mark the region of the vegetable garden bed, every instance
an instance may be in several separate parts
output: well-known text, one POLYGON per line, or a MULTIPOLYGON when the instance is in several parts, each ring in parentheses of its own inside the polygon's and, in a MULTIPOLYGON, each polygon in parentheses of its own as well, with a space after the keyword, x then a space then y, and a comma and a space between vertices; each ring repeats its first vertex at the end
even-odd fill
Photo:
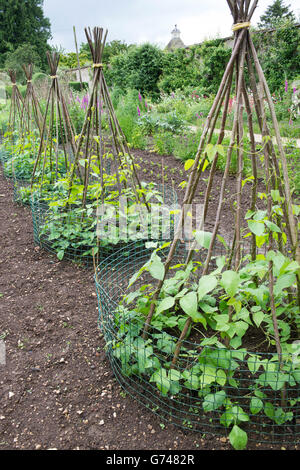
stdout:
POLYGON ((265 343, 259 330, 249 329, 243 343, 249 348, 229 349, 215 341, 215 332, 211 329, 211 338, 207 333, 205 341, 197 328, 192 333, 190 337, 182 342, 180 355, 176 368, 171 366, 181 327, 173 316, 164 314, 164 325, 160 325, 161 318, 157 317, 148 332, 146 339, 142 335, 145 322, 147 296, 137 295, 140 287, 145 294, 149 280, 147 271, 137 280, 136 271, 150 260, 150 253, 142 246, 131 245, 125 252, 121 251, 115 253, 98 267, 95 278, 99 310, 99 325, 105 339, 108 357, 115 375, 124 390, 165 421, 203 434, 223 435, 237 433, 237 439, 248 439, 257 443, 298 444, 300 437, 300 406, 299 402, 300 378, 295 356, 288 354, 283 356, 283 370, 279 362, 274 347, 260 351, 260 343, 265 343), (131 288, 126 288, 131 281, 131 288))

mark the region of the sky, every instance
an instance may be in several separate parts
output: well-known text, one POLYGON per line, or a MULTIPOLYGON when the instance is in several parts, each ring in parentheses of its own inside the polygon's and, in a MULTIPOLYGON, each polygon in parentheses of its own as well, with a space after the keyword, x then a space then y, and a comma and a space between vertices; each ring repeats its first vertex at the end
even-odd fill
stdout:
MULTIPOLYGON (((62 46, 66 52, 75 52, 73 29, 75 25, 78 38, 78 43, 85 42, 84 28, 98 26, 108 29, 108 42, 117 39, 129 44, 138 44, 149 42, 164 48, 171 39, 171 33, 176 23, 181 32, 181 38, 186 46, 201 42, 206 39, 221 37, 227 37, 231 35, 232 19, 226 0, 62 0, 44 0, 44 14, 50 19, 52 27, 52 36, 51 45, 62 46)), ((260 0, 253 18, 253 24, 255 25, 268 6, 273 3, 273 0, 260 0)), ((300 0, 287 0, 285 4, 290 5, 296 16, 300 17, 300 0)))

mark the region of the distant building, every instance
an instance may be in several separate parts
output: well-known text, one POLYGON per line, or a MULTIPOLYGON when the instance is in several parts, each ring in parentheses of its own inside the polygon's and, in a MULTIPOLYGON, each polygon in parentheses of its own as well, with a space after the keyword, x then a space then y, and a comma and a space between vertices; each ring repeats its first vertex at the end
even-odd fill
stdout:
POLYGON ((166 47, 166 49, 170 51, 175 50, 180 48, 184 48, 186 47, 181 38, 180 37, 181 32, 180 31, 177 27, 177 25, 175 25, 175 29, 172 32, 172 38, 171 40, 166 47))

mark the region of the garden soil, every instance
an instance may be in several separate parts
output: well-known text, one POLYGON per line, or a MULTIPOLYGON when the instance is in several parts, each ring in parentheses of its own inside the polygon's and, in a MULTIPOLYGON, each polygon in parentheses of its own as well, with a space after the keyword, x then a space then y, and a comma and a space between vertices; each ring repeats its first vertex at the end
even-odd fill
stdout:
MULTIPOLYGON (((0 365, 0 450, 44 450, 48 449, 69 450, 193 450, 230 449, 229 439, 200 434, 163 423, 159 418, 123 392, 113 375, 105 351, 105 344, 97 325, 98 310, 92 271, 83 269, 70 262, 60 262, 53 256, 34 246, 32 223, 30 209, 14 204, 12 183, 0 174, 0 338, 6 345, 6 365, 0 365)), ((145 174, 148 178, 154 166, 151 161, 158 165, 169 165, 166 175, 171 175, 170 169, 176 167, 173 178, 175 187, 184 179, 179 170, 183 169, 182 164, 171 157, 162 157, 146 152, 138 152, 143 160, 140 171, 141 179, 145 174)), ((262 445, 251 443, 249 449, 263 449, 262 445)), ((213 190, 217 194, 221 175, 213 190)))

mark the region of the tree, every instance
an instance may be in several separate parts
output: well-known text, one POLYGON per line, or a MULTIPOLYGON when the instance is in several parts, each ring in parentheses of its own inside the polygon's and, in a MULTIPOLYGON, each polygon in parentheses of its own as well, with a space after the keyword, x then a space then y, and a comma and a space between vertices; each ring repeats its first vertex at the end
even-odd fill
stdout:
POLYGON ((24 65, 34 64, 35 68, 35 73, 40 71, 42 66, 42 62, 36 47, 30 44, 23 44, 17 48, 14 52, 8 53, 6 56, 5 66, 6 70, 11 69, 15 70, 17 74, 17 82, 25 82, 26 81, 24 72, 21 65, 26 64, 24 65))
POLYGON ((167 51, 164 52, 163 73, 159 82, 159 87, 163 92, 168 93, 191 86, 197 86, 201 80, 201 73, 199 60, 196 59, 194 49, 188 50, 181 48, 171 52, 167 51))
POLYGON ((49 19, 44 17, 43 6, 43 0, 0 0, 0 64, 4 64, 7 53, 14 51, 20 46, 24 44, 29 44, 35 47, 41 60, 42 67, 45 69, 47 65, 46 52, 49 47, 47 43, 51 36, 51 29, 49 19))
POLYGON ((260 18, 260 22, 257 26, 261 29, 271 29, 276 27, 284 21, 296 22, 296 19, 294 13, 290 11, 290 5, 286 6, 282 0, 275 0, 273 4, 269 6, 265 12, 260 18))
MULTIPOLYGON (((113 40, 105 45, 105 46, 102 58, 103 63, 108 64, 109 64, 113 57, 126 52, 128 50, 129 46, 125 43, 119 40, 113 40)), ((80 47, 80 59, 83 58, 87 61, 85 62, 91 62, 92 60, 90 49, 88 43, 82 43, 80 47)))
POLYGON ((271 33, 257 32, 254 37, 255 44, 259 46, 258 53, 271 92, 283 91, 285 79, 292 81, 299 75, 300 65, 300 30, 291 22, 287 21, 277 27, 275 31, 271 33))
POLYGON ((128 52, 114 56, 111 61, 110 66, 106 74, 109 84, 116 86, 122 89, 130 88, 138 90, 145 96, 151 96, 155 98, 159 96, 158 82, 163 70, 163 52, 156 46, 147 43, 140 46, 133 46, 129 47, 128 52))
POLYGON ((202 63, 202 69, 201 86, 209 93, 217 93, 218 88, 225 68, 230 58, 231 54, 231 49, 225 45, 222 39, 214 39, 205 41, 199 48, 198 52, 200 55, 202 63))

